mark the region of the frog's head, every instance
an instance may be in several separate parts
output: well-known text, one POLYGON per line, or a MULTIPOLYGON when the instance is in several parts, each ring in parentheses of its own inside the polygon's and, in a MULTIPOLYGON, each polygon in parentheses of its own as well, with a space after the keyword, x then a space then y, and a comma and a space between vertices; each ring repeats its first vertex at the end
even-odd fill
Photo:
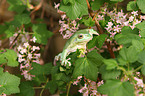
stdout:
POLYGON ((75 33, 73 37, 75 37, 75 42, 86 42, 90 41, 93 37, 93 34, 99 35, 97 32, 92 29, 82 29, 84 30, 80 30, 75 33))

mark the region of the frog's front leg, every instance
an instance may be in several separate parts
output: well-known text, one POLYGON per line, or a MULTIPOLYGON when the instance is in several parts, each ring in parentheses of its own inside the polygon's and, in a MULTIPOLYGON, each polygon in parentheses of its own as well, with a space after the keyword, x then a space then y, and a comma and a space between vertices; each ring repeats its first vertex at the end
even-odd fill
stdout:
POLYGON ((71 66, 71 62, 69 61, 71 58, 66 59, 68 58, 66 58, 69 54, 67 50, 64 50, 61 55, 60 62, 61 60, 61 65, 62 65, 66 66, 68 63, 68 66, 71 66))

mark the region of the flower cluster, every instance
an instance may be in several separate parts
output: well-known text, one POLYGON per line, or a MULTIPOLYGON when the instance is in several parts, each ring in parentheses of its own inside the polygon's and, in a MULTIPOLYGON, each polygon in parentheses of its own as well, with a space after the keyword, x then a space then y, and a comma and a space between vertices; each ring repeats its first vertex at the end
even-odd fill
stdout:
POLYGON ((136 72, 135 76, 136 74, 136 77, 134 77, 135 82, 134 87, 136 91, 136 96, 144 96, 145 94, 145 86, 143 82, 143 79, 138 79, 142 77, 141 76, 140 72, 136 72))
POLYGON ((103 80, 97 83, 94 81, 92 81, 84 77, 84 79, 82 76, 78 76, 77 80, 73 82, 73 85, 78 85, 78 84, 82 79, 83 78, 85 82, 84 87, 83 85, 79 91, 78 89, 79 92, 83 94, 83 96, 88 96, 90 93, 90 96, 108 96, 106 95, 102 95, 97 91, 97 87, 98 87, 103 84, 104 84, 103 80))
MULTIPOLYGON (((79 29, 79 25, 76 20, 70 20, 66 15, 63 11, 63 13, 61 16, 61 20, 59 20, 60 28, 59 33, 60 31, 60 33, 63 37, 65 39, 69 39, 74 33, 75 32, 79 29)), ((55 4, 55 7, 58 11, 58 13, 62 13, 62 10, 61 12, 58 8, 60 4, 58 3, 59 4, 55 4)), ((77 20, 81 20, 79 18, 77 20)))
MULTIPOLYGON (((31 63, 34 62, 39 63, 40 54, 38 53, 37 52, 41 49, 37 46, 32 46, 27 42, 22 45, 24 46, 20 46, 16 49, 19 51, 18 56, 18 61, 20 64, 20 69, 22 72, 22 76, 23 74, 26 80, 31 80, 34 76, 29 73, 30 69, 31 71, 32 69, 31 63)), ((32 41, 35 43, 36 39, 34 36, 32 39, 29 40, 32 41)))
POLYGON ((108 22, 108 23, 105 28, 110 35, 111 38, 114 38, 115 34, 120 33, 122 28, 125 26, 128 26, 132 28, 133 29, 134 29, 136 24, 140 23, 141 21, 145 19, 145 17, 140 15, 140 18, 138 15, 138 11, 132 11, 131 14, 127 14, 123 13, 123 10, 119 11, 121 12, 117 12, 117 11, 114 7, 114 10, 113 11, 109 11, 108 12, 107 7, 103 7, 101 11, 99 12, 97 16, 97 20, 102 20, 106 18, 107 15, 109 18, 110 18, 108 22))

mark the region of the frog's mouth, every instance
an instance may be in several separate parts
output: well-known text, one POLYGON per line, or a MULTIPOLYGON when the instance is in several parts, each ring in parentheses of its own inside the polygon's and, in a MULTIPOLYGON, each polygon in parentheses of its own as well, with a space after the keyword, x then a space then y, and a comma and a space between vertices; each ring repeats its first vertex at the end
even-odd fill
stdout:
POLYGON ((89 32, 89 34, 93 36, 94 35, 99 35, 97 32, 92 29, 90 29, 89 32))

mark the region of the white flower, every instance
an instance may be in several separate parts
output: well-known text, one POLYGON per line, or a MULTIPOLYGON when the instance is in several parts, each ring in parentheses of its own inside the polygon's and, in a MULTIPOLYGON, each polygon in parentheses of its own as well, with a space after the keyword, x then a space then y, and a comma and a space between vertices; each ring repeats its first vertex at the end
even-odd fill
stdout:
POLYGON ((143 88, 144 87, 143 80, 141 79, 136 78, 138 77, 134 77, 134 80, 138 81, 137 82, 137 84, 138 86, 143 88))
POLYGON ((130 16, 129 19, 130 22, 133 21, 134 17, 132 16, 130 16))
POLYGON ((20 53, 23 54, 27 52, 27 50, 25 49, 21 49, 20 53))
POLYGON ((113 23, 112 22, 108 22, 108 25, 105 25, 109 27, 107 28, 112 28, 113 23))
POLYGON ((32 54, 29 53, 28 56, 29 60, 30 59, 32 58, 32 54))
POLYGON ((19 52, 22 48, 23 49, 20 45, 17 49, 18 49, 19 52))
POLYGON ((24 45, 26 49, 29 45, 29 43, 27 42, 25 43, 24 44, 24 45))
POLYGON ((40 48, 35 46, 34 46, 31 48, 34 52, 36 50, 40 50, 40 48))
POLYGON ((37 39, 36 39, 35 35, 30 41, 33 41, 35 43, 37 39))

